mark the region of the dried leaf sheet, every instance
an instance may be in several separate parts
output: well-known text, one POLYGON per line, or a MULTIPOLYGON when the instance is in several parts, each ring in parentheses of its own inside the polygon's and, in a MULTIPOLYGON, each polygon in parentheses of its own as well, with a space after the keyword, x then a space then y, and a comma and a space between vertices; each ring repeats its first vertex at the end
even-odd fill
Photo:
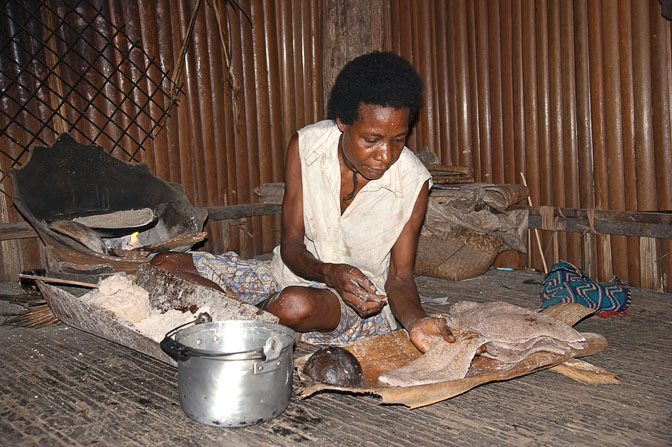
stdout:
MULTIPOLYGON (((573 358, 587 356, 603 351, 607 345, 606 339, 601 335, 592 333, 581 333, 583 349, 579 350, 571 348, 564 355, 545 351, 533 353, 520 362, 511 364, 480 356, 474 357, 466 378, 436 383, 404 387, 393 387, 378 381, 379 376, 388 371, 405 366, 422 355, 412 344, 405 330, 398 330, 391 333, 365 339, 343 347, 351 352, 360 360, 365 378, 364 387, 358 388, 337 387, 315 382, 301 372, 308 355, 294 359, 300 380, 297 387, 297 396, 305 398, 321 391, 341 391, 359 394, 373 394, 381 397, 381 404, 401 404, 411 408, 417 408, 454 397, 484 383, 506 380, 526 375, 538 370, 552 367, 573 358)), ((542 312, 560 319, 567 324, 572 325, 591 314, 592 310, 575 303, 561 303, 542 312)))
POLYGON ((576 359, 570 359, 565 362, 551 368, 552 371, 586 384, 619 384, 618 375, 598 367, 582 360, 576 359))
POLYGON ((411 386, 460 379, 466 376, 472 361, 478 350, 487 340, 474 332, 458 329, 453 332, 455 336, 455 342, 447 342, 440 338, 434 341, 430 349, 422 356, 405 366, 380 374, 378 381, 391 386, 411 386))
POLYGON ((568 324, 554 317, 507 303, 503 302, 495 302, 481 303, 462 301, 451 306, 448 319, 450 328, 467 328, 476 332, 491 340, 507 343, 517 343, 524 342, 536 337, 549 337, 560 341, 573 342, 583 341, 581 335, 568 324))

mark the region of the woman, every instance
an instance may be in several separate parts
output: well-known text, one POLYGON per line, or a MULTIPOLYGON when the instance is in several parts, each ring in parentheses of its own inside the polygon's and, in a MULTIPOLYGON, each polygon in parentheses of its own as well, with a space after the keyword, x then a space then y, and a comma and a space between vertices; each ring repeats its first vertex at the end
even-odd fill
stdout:
MULTIPOLYGON (((452 342, 453 336, 442 318, 428 317, 421 306, 413 275, 418 236, 426 210, 431 176, 414 154, 404 144, 421 103, 422 80, 407 60, 388 52, 373 52, 350 61, 339 74, 329 97, 328 119, 303 128, 292 137, 286 155, 285 194, 283 199, 281 245, 274 250, 271 273, 279 291, 260 304, 279 318, 281 323, 303 333, 303 341, 324 344, 347 343, 363 337, 382 334, 397 328, 397 321, 407 330, 413 343, 423 352, 429 348, 435 336, 452 342)), ((199 274, 212 278, 203 263, 211 262, 195 254, 194 261, 199 274)))

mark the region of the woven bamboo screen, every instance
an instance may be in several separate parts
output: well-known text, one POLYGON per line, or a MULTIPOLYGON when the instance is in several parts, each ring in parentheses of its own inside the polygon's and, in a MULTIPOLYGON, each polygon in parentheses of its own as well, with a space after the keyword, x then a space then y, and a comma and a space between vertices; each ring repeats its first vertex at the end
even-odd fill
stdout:
MULTIPOLYGON (((386 19, 386 47, 411 59, 426 82, 426 105, 410 145, 419 148, 426 145, 441 157, 443 164, 469 166, 477 180, 495 183, 522 183, 520 172, 526 176, 534 204, 573 208, 652 211, 672 209, 672 63, 670 22, 662 17, 658 0, 612 1, 559 1, 471 0, 413 2, 404 0, 391 0, 386 19)), ((672 241, 618 236, 608 237, 543 231, 542 245, 549 265, 560 258, 585 267, 591 276, 605 282, 615 276, 634 285, 659 289, 666 276, 665 290, 672 290, 672 241)), ((541 270, 539 251, 532 245, 532 266, 541 270)))

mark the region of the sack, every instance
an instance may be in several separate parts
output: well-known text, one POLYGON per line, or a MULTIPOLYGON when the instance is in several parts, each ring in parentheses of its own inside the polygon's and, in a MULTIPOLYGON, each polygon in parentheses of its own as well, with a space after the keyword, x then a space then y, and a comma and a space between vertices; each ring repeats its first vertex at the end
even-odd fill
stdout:
POLYGON ((441 237, 434 235, 420 235, 414 272, 418 275, 426 275, 451 280, 460 280, 475 277, 485 272, 493 262, 499 251, 502 241, 498 236, 487 234, 482 234, 469 230, 453 230, 441 237))

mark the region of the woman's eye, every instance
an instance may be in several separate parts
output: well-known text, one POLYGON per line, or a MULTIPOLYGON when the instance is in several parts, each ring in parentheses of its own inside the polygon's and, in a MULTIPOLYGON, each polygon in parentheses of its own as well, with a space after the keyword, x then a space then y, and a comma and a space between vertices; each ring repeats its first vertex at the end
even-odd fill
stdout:
POLYGON ((365 138, 365 141, 369 144, 374 144, 378 141, 375 139, 371 139, 365 138))

